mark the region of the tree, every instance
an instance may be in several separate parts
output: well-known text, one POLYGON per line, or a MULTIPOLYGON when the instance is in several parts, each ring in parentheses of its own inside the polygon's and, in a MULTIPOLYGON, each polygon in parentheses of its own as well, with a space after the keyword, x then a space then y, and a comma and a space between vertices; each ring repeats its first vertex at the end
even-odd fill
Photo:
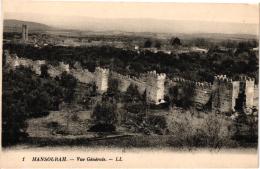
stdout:
POLYGON ((145 114, 146 112, 146 105, 141 102, 137 102, 139 103, 129 103, 125 105, 125 108, 128 113, 139 114, 145 114))
POLYGON ((144 43, 144 48, 150 48, 152 45, 152 41, 149 39, 147 39, 144 43))
POLYGON ((177 37, 173 38, 171 38, 170 43, 172 46, 178 46, 182 45, 181 40, 177 37))
POLYGON ((117 112, 116 105, 112 104, 108 102, 104 102, 100 103, 97 103, 96 107, 94 109, 92 116, 91 116, 94 123, 95 124, 115 125, 117 121, 117 112))
POLYGON ((131 67, 133 70, 134 71, 138 73, 140 73, 144 72, 143 66, 144 65, 138 62, 133 62, 132 64, 131 62, 131 67))
POLYGON ((9 93, 5 91, 3 91, 3 98, 2 121, 2 146, 9 146, 17 143, 22 139, 26 137, 27 137, 26 129, 27 127, 26 118, 25 105, 19 101, 15 101, 9 93))
POLYGON ((58 79, 61 86, 65 88, 65 92, 64 90, 65 96, 65 101, 69 103, 71 103, 74 98, 75 89, 77 85, 77 79, 73 76, 72 75, 67 73, 68 72, 64 72, 60 75, 62 76, 58 79))
POLYGON ((171 108, 174 104, 176 104, 178 99, 177 100, 178 96, 178 87, 177 86, 173 86, 169 88, 169 99, 171 108))
POLYGON ((154 46, 157 48, 161 48, 161 42, 158 40, 157 40, 154 42, 154 46))
POLYGON ((51 79, 48 79, 46 82, 46 78, 43 82, 45 82, 40 86, 40 90, 42 91, 46 91, 49 95, 49 99, 48 97, 50 103, 49 105, 51 110, 57 110, 59 109, 59 105, 61 102, 64 96, 63 88, 60 85, 59 87, 59 83, 55 80, 51 79))
POLYGON ((220 119, 216 114, 212 114, 212 113, 208 115, 208 117, 204 120, 204 124, 203 131, 205 132, 205 136, 204 136, 207 143, 205 144, 211 147, 212 147, 216 148, 221 146, 222 142, 221 135, 220 135, 222 123, 220 119))
POLYGON ((74 89, 77 85, 77 80, 73 75, 66 73, 68 72, 64 72, 61 74, 60 81, 60 85, 66 88, 70 89, 74 89))
POLYGON ((137 102, 142 100, 142 95, 139 93, 138 88, 136 85, 134 85, 131 83, 127 89, 126 93, 125 94, 124 100, 129 103, 130 102, 137 102))
POLYGON ((85 96, 90 96, 90 97, 98 95, 97 94, 97 87, 95 82, 91 83, 88 83, 85 89, 86 89, 85 92, 85 96))
MULTIPOLYGON (((168 55, 161 52, 155 54, 148 51, 140 51, 138 55, 137 55, 136 51, 126 50, 107 46, 95 47, 58 47, 56 46, 40 48, 36 48, 29 45, 22 46, 21 44, 16 44, 4 43, 3 49, 9 50, 11 54, 15 53, 20 57, 24 57, 35 60, 39 59, 48 61, 48 63, 57 64, 61 61, 68 63, 79 62, 83 68, 87 68, 92 72, 94 71, 96 66, 101 64, 106 67, 113 67, 113 71, 124 73, 136 75, 136 74, 145 72, 156 68, 158 71, 167 73, 167 75, 172 76, 179 75, 185 77, 189 77, 193 80, 201 80, 205 79, 209 82, 213 82, 214 75, 219 74, 226 74, 230 76, 233 76, 238 73, 242 73, 250 76, 250 75, 254 74, 255 78, 259 76, 256 73, 258 69, 258 60, 254 51, 250 51, 251 47, 255 46, 255 42, 251 42, 246 44, 240 44, 240 49, 238 46, 239 41, 237 41, 236 52, 217 49, 216 51, 212 46, 223 46, 222 42, 214 42, 204 38, 205 39, 196 39, 190 40, 190 45, 197 44, 200 46, 209 48, 209 52, 207 54, 207 60, 203 57, 198 57, 193 53, 178 54, 178 57, 169 57, 168 55), (223 67, 222 61, 231 59, 234 63, 227 67, 227 66, 230 61, 224 63, 223 67), (199 73, 202 72, 207 72, 207 76, 203 73, 199 73), (110 64, 112 59, 114 64, 110 64), (244 52, 249 54, 243 54, 244 52)), ((143 41, 148 41, 148 47, 154 46, 154 40, 148 38, 143 41)), ((172 42, 176 38, 172 37, 172 42)), ((177 41, 176 44, 180 44, 177 41)), ((182 40, 180 40, 181 44, 182 40)))
POLYGON ((40 88, 34 90, 27 95, 26 97, 25 95, 26 105, 28 106, 28 110, 30 110, 28 116, 33 117, 41 117, 42 115, 43 114, 49 110, 50 106, 50 98, 51 98, 49 94, 45 91, 40 90, 40 88))
POLYGON ((113 79, 109 78, 108 85, 109 86, 107 92, 108 94, 118 98, 119 94, 120 94, 119 87, 119 81, 117 79, 113 79))
POLYGON ((257 126, 258 122, 257 113, 258 111, 256 107, 252 107, 254 108, 251 108, 248 110, 247 111, 248 116, 247 117, 248 130, 249 136, 249 141, 252 142, 257 142, 258 131, 258 127, 257 126))
POLYGON ((251 108, 247 114, 248 114, 247 121, 248 126, 248 130, 250 138, 249 137, 250 141, 251 142, 257 142, 258 132, 258 119, 257 117, 258 111, 256 107, 252 107, 254 108, 251 108))
POLYGON ((237 115, 234 121, 235 130, 234 137, 237 139, 241 139, 242 133, 241 129, 246 125, 247 121, 247 115, 245 113, 245 104, 246 100, 245 91, 243 90, 239 92, 238 97, 236 100, 236 102, 235 107, 234 107, 237 113, 237 115))
POLYGON ((148 123, 148 127, 152 129, 155 133, 159 134, 163 134, 165 129, 167 128, 167 124, 166 119, 164 116, 152 115, 151 117, 150 115, 146 121, 147 125, 148 123))
POLYGON ((34 72, 29 68, 19 67, 15 70, 7 71, 3 71, 3 96, 2 126, 2 130, 3 146, 12 145, 17 143, 27 136, 26 130, 27 126, 26 120, 30 118, 42 117, 43 116, 48 115, 49 110, 54 110, 54 104, 59 104, 62 97, 62 93, 57 83, 52 79, 46 79, 42 80, 40 77, 36 76, 34 72))
POLYGON ((246 98, 245 91, 243 90, 241 90, 238 95, 238 99, 237 97, 235 104, 236 103, 234 108, 235 108, 236 111, 240 113, 244 113, 245 108, 246 98))
POLYGON ((172 107, 175 104, 180 107, 187 108, 189 108, 193 103, 193 97, 195 93, 195 86, 190 84, 183 84, 175 86, 174 86, 169 89, 169 96, 171 104, 172 107))
POLYGON ((49 76, 48 70, 48 66, 45 64, 43 66, 42 64, 40 68, 41 72, 41 77, 46 78, 50 77, 49 76))

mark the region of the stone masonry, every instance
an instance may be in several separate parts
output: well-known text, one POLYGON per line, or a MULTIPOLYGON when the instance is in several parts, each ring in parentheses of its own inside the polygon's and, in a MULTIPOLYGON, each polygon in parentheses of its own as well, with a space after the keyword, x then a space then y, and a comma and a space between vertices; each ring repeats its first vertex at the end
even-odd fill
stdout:
POLYGON ((147 100, 152 102, 156 104, 159 104, 164 102, 165 90, 164 92, 165 88, 164 85, 166 77, 166 74, 164 73, 159 74, 154 71, 152 71, 147 73, 147 89, 146 94, 147 100))
POLYGON ((95 80, 97 88, 97 90, 101 93, 106 92, 108 88, 108 81, 109 75, 109 71, 108 69, 104 69, 99 67, 97 67, 95 71, 95 78, 96 78, 95 80))
MULTIPOLYGON (((155 104, 159 104, 164 102, 164 96, 168 94, 168 89, 172 86, 185 83, 192 84, 195 88, 195 93, 193 97, 193 101, 198 104, 203 105, 209 102, 210 98, 212 98, 212 110, 216 112, 230 112, 235 111, 236 100, 238 97, 240 92, 244 91, 246 98, 246 102, 245 104, 246 108, 250 108, 256 105, 255 100, 259 100, 256 97, 256 89, 254 79, 243 76, 241 76, 240 80, 234 81, 231 79, 226 77, 226 75, 219 75, 214 77, 213 85, 209 83, 205 82, 196 82, 180 78, 166 79, 166 74, 153 71, 147 73, 138 78, 122 75, 118 73, 103 68, 97 67, 94 73, 90 72, 87 70, 80 67, 74 68, 70 68, 68 64, 65 64, 61 61, 58 66, 47 65, 49 66, 48 72, 52 77, 59 76, 63 71, 67 72, 71 74, 82 83, 86 83, 95 82, 97 86, 97 90, 99 93, 103 93, 107 91, 108 87, 108 79, 111 78, 117 79, 120 82, 119 87, 119 91, 125 92, 130 84, 136 85, 140 93, 143 94, 146 90, 146 95, 147 101, 151 102, 155 104)), ((47 63, 39 60, 33 61, 29 59, 20 58, 15 55, 10 55, 8 51, 3 51, 6 58, 6 63, 11 69, 15 69, 15 68, 20 65, 31 67, 39 76, 40 72, 40 66, 47 63)))
POLYGON ((240 93, 243 92, 245 93, 246 100, 245 104, 245 108, 250 108, 254 106, 254 90, 255 86, 254 83, 255 83, 253 78, 251 78, 243 76, 240 77, 240 80, 234 81, 231 79, 226 77, 226 75, 217 75, 219 76, 215 76, 212 91, 213 89, 212 100, 212 107, 213 111, 226 112, 228 112, 235 111, 236 101, 240 93))

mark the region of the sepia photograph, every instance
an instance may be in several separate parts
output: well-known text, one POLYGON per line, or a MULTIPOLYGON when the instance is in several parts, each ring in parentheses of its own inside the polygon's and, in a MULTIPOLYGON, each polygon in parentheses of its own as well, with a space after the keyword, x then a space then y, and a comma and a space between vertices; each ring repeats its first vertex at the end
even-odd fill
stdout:
MULTIPOLYGON (((230 153, 230 162, 239 154, 249 154, 249 159, 237 160, 237 167, 258 167, 258 150, 259 68, 259 4, 233 3, 211 3, 139 2, 103 2, 24 0, 3 0, 2 34, 2 88, 1 145, 3 153, 31 151, 40 153, 49 150, 87 151, 87 156, 51 155, 19 156, 19 161, 39 162, 46 161, 51 162, 82 161, 104 163, 129 160, 122 155, 114 157, 103 155, 90 155, 90 151, 109 151, 134 152, 138 154, 150 152, 159 164, 163 157, 156 156, 156 153, 168 152, 167 159, 175 158, 186 159, 175 155, 171 157, 170 153, 183 153, 189 155, 191 161, 193 153, 206 152, 214 155, 225 152, 230 153)), ((222 167, 211 162, 206 163, 199 162, 200 167, 222 167)), ((153 166, 172 166, 170 161, 153 166)), ((196 163, 188 163, 180 166, 196 165, 196 163)), ((139 167, 137 161, 132 167, 139 167)), ((198 154, 197 160, 203 160, 198 154)))

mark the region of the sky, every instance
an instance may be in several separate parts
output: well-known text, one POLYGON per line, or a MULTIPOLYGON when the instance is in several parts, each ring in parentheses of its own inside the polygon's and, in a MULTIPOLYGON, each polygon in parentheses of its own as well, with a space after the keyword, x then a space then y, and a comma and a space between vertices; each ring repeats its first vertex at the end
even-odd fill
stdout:
POLYGON ((54 25, 62 25, 81 24, 74 21, 78 19, 80 22, 84 22, 83 17, 103 19, 135 19, 146 18, 163 20, 199 21, 197 22, 204 21, 215 23, 217 22, 226 23, 253 24, 258 25, 259 21, 259 10, 257 4, 230 4, 188 3, 153 3, 113 2, 60 2, 41 0, 3 0, 4 19, 16 19, 32 21, 54 25))

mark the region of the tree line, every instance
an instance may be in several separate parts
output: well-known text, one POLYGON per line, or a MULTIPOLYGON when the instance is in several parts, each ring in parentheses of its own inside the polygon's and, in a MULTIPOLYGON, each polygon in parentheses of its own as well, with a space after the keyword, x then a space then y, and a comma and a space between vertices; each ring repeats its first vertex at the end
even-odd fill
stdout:
POLYGON ((231 77, 239 76, 241 73, 258 79, 258 60, 255 52, 251 51, 249 47, 245 45, 240 48, 223 52, 216 48, 210 49, 207 54, 190 53, 176 54, 174 53, 170 55, 161 52, 155 53, 147 51, 142 51, 138 54, 136 51, 119 49, 107 46, 95 47, 72 47, 48 46, 41 48, 36 48, 30 45, 8 44, 4 44, 4 49, 8 49, 11 53, 15 53, 20 57, 25 57, 34 60, 46 60, 55 65, 60 61, 70 64, 73 67, 77 60, 83 67, 93 72, 96 66, 106 67, 123 74, 137 76, 141 73, 144 73, 148 71, 155 70, 160 73, 166 73, 168 77, 180 76, 191 80, 212 82, 214 79, 214 75, 221 74, 225 74, 231 77))
POLYGON ((52 78, 48 77, 36 76, 34 72, 29 68, 21 67, 9 71, 3 70, 3 86, 2 103, 3 107, 2 116, 2 142, 3 146, 7 146, 19 142, 23 138, 27 137, 26 130, 27 126, 26 121, 27 119, 40 117, 48 115, 50 110, 59 110, 59 105, 63 102, 71 103, 74 98, 74 90, 77 84, 77 80, 71 75, 69 75, 64 72, 60 77, 52 78))

